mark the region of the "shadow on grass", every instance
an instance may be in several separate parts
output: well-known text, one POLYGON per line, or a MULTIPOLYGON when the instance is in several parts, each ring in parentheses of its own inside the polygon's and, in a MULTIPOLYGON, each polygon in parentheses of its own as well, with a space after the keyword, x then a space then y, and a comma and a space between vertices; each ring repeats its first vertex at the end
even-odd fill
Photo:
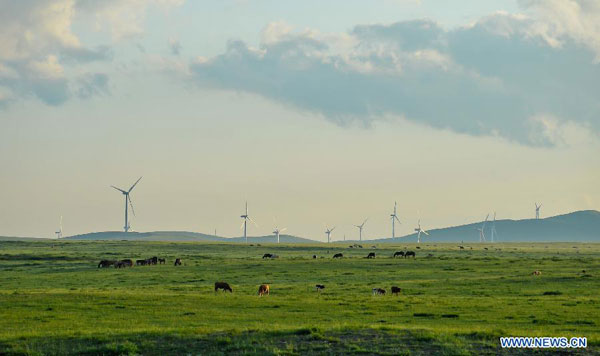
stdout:
MULTIPOLYGON (((318 354, 341 355, 353 354, 374 355, 518 355, 531 354, 531 350, 503 350, 498 348, 496 336, 479 334, 449 335, 440 335, 424 330, 367 329, 348 329, 323 331, 315 328, 305 328, 289 331, 279 331, 263 332, 255 331, 205 334, 173 333, 168 334, 152 333, 141 333, 106 335, 91 337, 50 337, 25 339, 21 338, 0 343, 0 355, 63 355, 67 354, 90 355, 140 355, 191 354, 213 355, 218 354, 250 354, 271 355, 318 354)), ((535 355, 553 354, 558 356, 562 353, 540 350, 536 350, 535 355)))

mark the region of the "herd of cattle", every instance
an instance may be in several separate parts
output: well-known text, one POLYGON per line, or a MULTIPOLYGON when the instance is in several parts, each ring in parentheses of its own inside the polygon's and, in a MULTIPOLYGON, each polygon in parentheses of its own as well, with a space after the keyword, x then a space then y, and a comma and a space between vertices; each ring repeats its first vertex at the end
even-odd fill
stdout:
MULTIPOLYGON (((104 268, 113 267, 118 268, 133 267, 133 261, 130 259, 125 259, 121 260, 101 260, 98 265, 98 268, 104 268)), ((154 256, 148 259, 144 259, 136 260, 135 264, 139 266, 149 265, 166 264, 166 259, 154 256)), ((175 261, 174 265, 178 266, 182 265, 181 259, 177 258, 175 261)))
MULTIPOLYGON (((221 290, 224 292, 228 292, 233 293, 233 290, 229 284, 230 283, 219 281, 221 282, 215 282, 214 289, 215 293, 221 290)), ((258 293, 259 296, 270 295, 270 284, 262 284, 259 286, 258 293)), ((386 295, 386 290, 382 288, 372 288, 373 295, 386 295)), ((391 294, 397 296, 403 290, 396 286, 391 286, 391 294)), ((320 292, 325 289, 325 285, 320 284, 316 284, 316 291, 320 292)))

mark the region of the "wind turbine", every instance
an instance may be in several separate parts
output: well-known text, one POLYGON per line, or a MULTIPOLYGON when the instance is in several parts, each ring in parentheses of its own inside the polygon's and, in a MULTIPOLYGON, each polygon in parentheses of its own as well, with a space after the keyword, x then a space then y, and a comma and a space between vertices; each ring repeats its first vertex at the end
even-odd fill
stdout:
POLYGON ((401 223, 398 217, 397 216, 397 204, 395 201, 394 207, 393 214, 390 214, 391 219, 392 223, 392 238, 395 238, 395 221, 399 221, 397 222, 401 224, 401 223))
POLYGON ((542 206, 541 202, 539 206, 538 205, 536 201, 535 205, 536 209, 535 208, 536 216, 536 220, 539 219, 540 219, 540 209, 542 206))
POLYGON ((280 241, 280 232, 282 232, 286 230, 288 228, 283 228, 279 229, 276 225, 274 232, 273 230, 274 235, 275 233, 277 238, 277 242, 279 245, 280 241))
POLYGON ((325 233, 327 234, 327 242, 330 243, 330 236, 332 232, 335 228, 335 226, 332 228, 328 228, 326 225, 326 229, 325 233))
POLYGON ((57 237, 57 239, 63 238, 62 237, 62 222, 63 218, 61 214, 60 221, 60 225, 59 230, 55 232, 55 233, 57 237))
POLYGON ((488 221, 489 215, 488 213, 486 217, 481 227, 482 228, 477 228, 480 234, 480 242, 486 242, 485 233, 484 231, 486 222, 488 221))
POLYGON ((119 191, 124 195, 125 195, 125 218, 124 231, 127 232, 130 230, 130 226, 128 218, 128 202, 131 207, 133 215, 135 216, 135 214, 132 202, 130 197, 130 193, 142 178, 141 176, 130 188, 130 189, 126 191, 117 187, 111 185, 111 187, 119 191))
MULTIPOLYGON (((353 225, 358 228, 359 228, 359 241, 362 241, 362 231, 364 226, 368 219, 368 218, 364 220, 362 224, 358 225, 353 225)), ((345 241, 345 238, 344 239, 345 241)))
POLYGON ((243 227, 245 242, 248 243, 247 232, 247 222, 250 221, 257 227, 259 226, 249 217, 248 212, 248 205, 246 201, 245 208, 245 213, 246 214, 239 216, 244 219, 244 220, 240 228, 241 230, 243 227))
POLYGON ((421 233, 426 234, 424 235, 429 235, 429 233, 421 228, 420 222, 420 218, 418 221, 418 227, 413 230, 417 232, 417 243, 420 243, 420 239, 421 233))
POLYGON ((494 212, 494 216, 491 229, 491 240, 492 244, 494 241, 494 237, 496 236, 497 238, 497 232, 495 228, 496 214, 496 212, 494 212))

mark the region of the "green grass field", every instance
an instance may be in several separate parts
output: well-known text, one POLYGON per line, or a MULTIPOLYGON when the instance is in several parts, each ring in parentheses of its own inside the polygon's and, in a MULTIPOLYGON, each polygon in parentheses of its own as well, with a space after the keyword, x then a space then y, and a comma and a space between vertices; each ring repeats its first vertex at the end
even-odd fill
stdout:
POLYGON ((468 244, 464 251, 455 244, 422 244, 419 250, 413 245, 379 245, 377 249, 351 249, 346 245, 273 245, 251 246, 228 244, 170 243, 166 242, 0 241, 0 354, 197 354, 230 353, 270 354, 477 354, 516 354, 499 348, 499 336, 586 336, 589 347, 577 354, 600 353, 600 244, 553 243, 489 244, 468 244), (153 256, 168 258, 166 265, 97 269, 100 259, 148 258, 153 256), (371 289, 377 286, 389 290, 393 284, 403 289, 400 296, 372 296, 371 289), (405 247, 418 253, 416 259, 392 259, 392 253, 405 247), (214 281, 226 281, 233 287, 234 293, 213 293, 214 281), (257 290, 260 283, 271 284, 271 296, 258 298, 257 290), (280 259, 262 260, 262 255, 267 252, 279 254, 280 259), (183 258, 183 266, 173 267, 175 257, 183 258), (335 252, 344 252, 344 259, 331 259, 335 252), (321 294, 314 287, 317 283, 327 285, 321 294), (377 259, 363 258, 372 251, 377 253, 377 259), (531 276, 534 270, 542 270, 542 276, 531 276), (312 259, 313 253, 323 258, 312 259))

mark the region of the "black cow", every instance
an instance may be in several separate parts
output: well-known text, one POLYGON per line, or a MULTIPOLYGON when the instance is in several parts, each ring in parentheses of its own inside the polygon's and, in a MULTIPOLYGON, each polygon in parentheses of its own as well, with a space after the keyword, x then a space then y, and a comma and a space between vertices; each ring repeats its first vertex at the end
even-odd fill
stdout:
POLYGON ((374 252, 370 252, 366 258, 370 259, 375 258, 375 254, 374 252))
POLYGON ((317 259, 317 255, 313 255, 312 257, 313 259, 317 259))
POLYGON ((136 265, 145 265, 147 264, 147 260, 136 260, 136 265))
POLYGON ((232 289, 228 283, 224 282, 215 282, 214 291, 216 292, 220 289, 224 291, 228 291, 231 293, 232 293, 232 289))
POLYGON ((385 295, 386 293, 385 289, 379 288, 374 288, 372 289, 373 295, 385 295))
POLYGON ((399 256, 404 256, 404 252, 402 251, 398 251, 394 253, 393 257, 395 258, 399 256))
POLYGON ((174 266, 181 266, 182 264, 182 262, 180 258, 177 258, 175 261, 174 266))
POLYGON ((101 260, 99 264, 98 263, 98 268, 103 267, 101 268, 106 268, 114 265, 118 262, 114 260, 101 260))
POLYGON ((405 258, 412 256, 414 258, 416 258, 416 253, 413 251, 406 251, 404 257, 405 258))
POLYGON ((325 287, 325 285, 320 284, 316 284, 316 288, 317 292, 318 292, 322 291, 325 287))
POLYGON ((166 263, 166 259, 162 258, 159 258, 158 260, 160 264, 164 264, 166 263))
POLYGON ((157 265, 158 261, 158 259, 155 255, 154 257, 150 258, 151 264, 153 265, 157 265))
POLYGON ((272 258, 273 256, 273 255, 269 253, 265 253, 262 258, 264 259, 268 258, 272 258))
POLYGON ((335 254, 334 254, 333 258, 342 258, 343 256, 343 254, 341 253, 337 253, 335 254))
POLYGON ((391 289, 391 294, 393 295, 397 295, 401 292, 401 288, 400 288, 396 286, 392 286, 391 289))

